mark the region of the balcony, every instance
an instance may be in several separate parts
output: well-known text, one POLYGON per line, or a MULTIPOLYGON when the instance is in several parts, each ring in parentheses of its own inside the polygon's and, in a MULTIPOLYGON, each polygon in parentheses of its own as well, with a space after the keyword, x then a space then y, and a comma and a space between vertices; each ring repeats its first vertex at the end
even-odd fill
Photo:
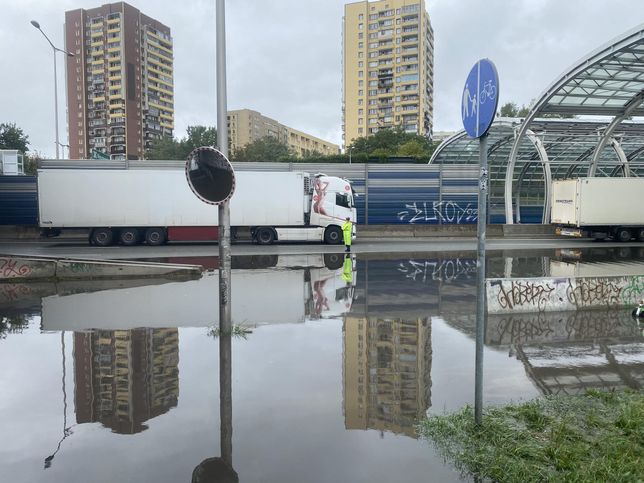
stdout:
POLYGON ((117 145, 115 146, 111 146, 110 149, 110 153, 113 154, 122 154, 126 152, 126 149, 124 145, 117 145))

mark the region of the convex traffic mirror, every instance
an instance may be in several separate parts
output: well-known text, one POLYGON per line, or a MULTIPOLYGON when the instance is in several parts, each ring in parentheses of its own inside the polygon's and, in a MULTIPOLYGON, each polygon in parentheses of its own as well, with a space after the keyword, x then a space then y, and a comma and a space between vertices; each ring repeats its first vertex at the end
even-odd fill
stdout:
POLYGON ((190 188, 198 198, 207 203, 217 205, 228 201, 231 197, 235 188, 235 177, 233 168, 229 160, 219 151, 212 147, 200 147, 193 150, 188 156, 186 164, 186 175, 190 188))

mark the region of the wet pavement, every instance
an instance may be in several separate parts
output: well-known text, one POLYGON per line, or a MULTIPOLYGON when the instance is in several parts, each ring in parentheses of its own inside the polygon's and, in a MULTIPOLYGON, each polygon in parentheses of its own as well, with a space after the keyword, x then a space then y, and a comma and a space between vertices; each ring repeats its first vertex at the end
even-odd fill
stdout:
MULTIPOLYGON (((211 330, 217 323, 217 258, 172 258, 171 262, 202 263, 210 269, 201 280, 182 282, 159 280, 0 285, 0 426, 4 443, 0 448, 0 473, 4 482, 147 482, 224 481, 234 473, 242 482, 374 482, 459 481, 460 477, 426 442, 417 438, 414 425, 423 415, 455 410, 473 402, 476 259, 472 252, 361 254, 347 259, 338 254, 233 257, 232 285, 232 321, 253 331, 244 336, 218 338, 211 330), (232 366, 232 378, 220 377, 220 368, 232 366)), ((613 389, 640 388, 644 385, 644 336, 627 309, 489 317, 485 337, 484 403, 498 404, 554 393, 577 394, 591 388, 613 389)), ((488 277, 644 274, 644 254, 640 247, 492 252, 488 259, 488 277)))

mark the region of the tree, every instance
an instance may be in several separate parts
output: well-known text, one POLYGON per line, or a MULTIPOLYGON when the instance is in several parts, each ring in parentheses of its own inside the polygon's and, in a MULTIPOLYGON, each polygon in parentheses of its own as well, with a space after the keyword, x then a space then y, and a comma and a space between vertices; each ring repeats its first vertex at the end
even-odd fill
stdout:
POLYGON ((266 136, 252 142, 241 148, 236 150, 232 155, 232 161, 244 161, 248 162, 255 161, 263 161, 267 162, 278 161, 289 161, 294 156, 289 150, 288 145, 280 141, 276 138, 272 136, 266 136))
POLYGON ((17 127, 15 123, 2 123, 0 126, 0 149, 18 150, 22 153, 26 153, 29 145, 28 136, 24 134, 23 130, 21 128, 17 127))
POLYGON ((351 152, 353 158, 362 155, 368 158, 377 158, 381 161, 386 161, 389 156, 406 156, 416 158, 416 160, 428 160, 436 146, 427 137, 412 133, 405 132, 400 128, 393 129, 382 129, 371 136, 356 138, 346 150, 351 152))
POLYGON ((502 106, 498 114, 501 117, 526 117, 529 112, 529 107, 522 105, 520 109, 515 102, 508 102, 502 106))
POLYGON ((198 147, 207 146, 217 146, 217 128, 198 125, 196 126, 188 126, 187 131, 187 136, 179 140, 177 139, 165 137, 153 141, 152 147, 147 150, 146 155, 146 159, 163 160, 182 160, 186 159, 190 152, 198 147))

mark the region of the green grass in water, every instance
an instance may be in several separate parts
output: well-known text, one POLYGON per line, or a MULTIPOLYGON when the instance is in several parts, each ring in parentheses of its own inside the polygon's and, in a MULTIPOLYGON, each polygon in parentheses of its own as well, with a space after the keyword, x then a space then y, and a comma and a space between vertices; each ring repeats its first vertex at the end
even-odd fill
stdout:
MULTIPOLYGON (((230 335, 235 338, 247 339, 248 335, 252 333, 251 329, 237 324, 233 324, 231 330, 230 335)), ((221 335, 219 327, 211 327, 208 331, 208 335, 217 338, 221 335)))
POLYGON ((481 427, 474 425, 473 409, 468 406, 453 414, 429 417, 420 423, 418 429, 421 436, 434 442, 444 457, 453 462, 457 469, 466 474, 501 482, 528 482, 559 481, 582 482, 644 482, 644 392, 610 392, 588 391, 584 396, 550 396, 515 405, 485 408, 481 427))

